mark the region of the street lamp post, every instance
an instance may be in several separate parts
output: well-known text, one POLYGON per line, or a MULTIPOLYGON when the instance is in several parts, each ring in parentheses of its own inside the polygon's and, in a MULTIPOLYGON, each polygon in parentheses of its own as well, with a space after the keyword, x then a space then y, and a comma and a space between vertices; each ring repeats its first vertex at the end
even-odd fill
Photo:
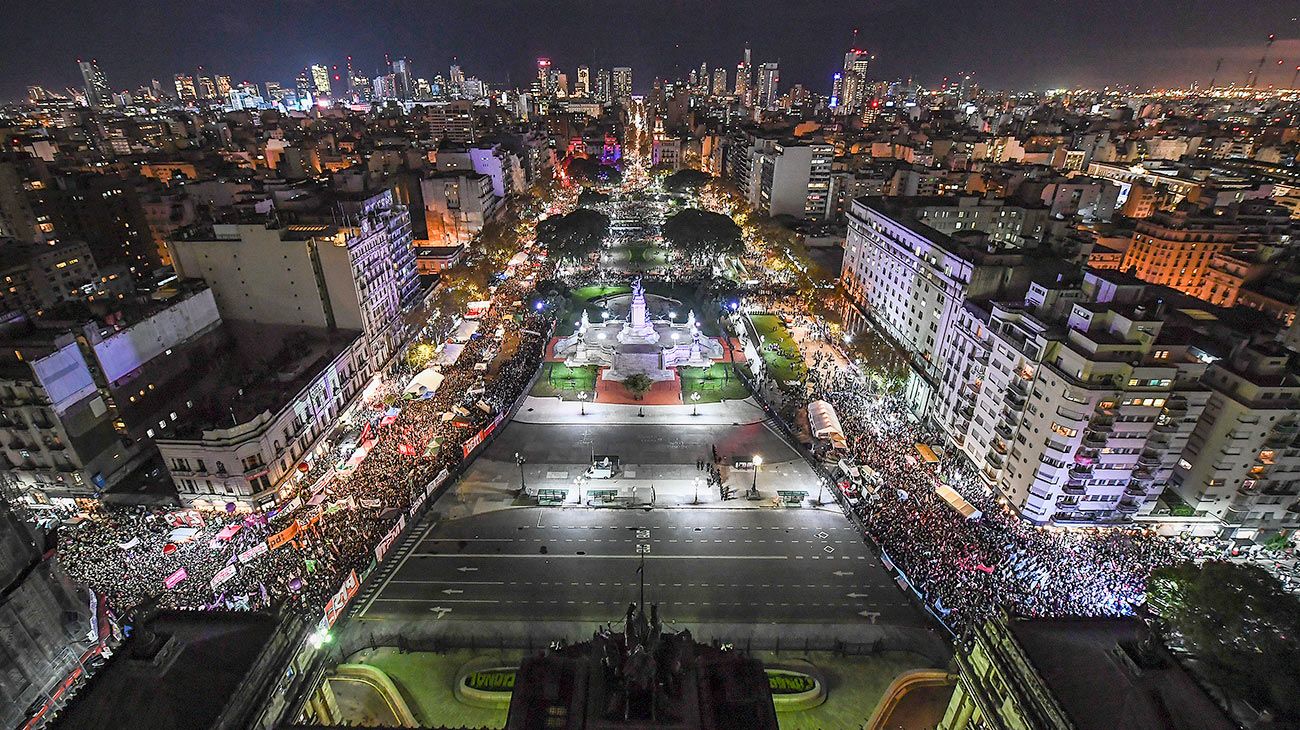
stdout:
POLYGON ((702 478, 696 477, 693 479, 694 493, 694 498, 692 504, 699 504, 699 489, 702 478))
POLYGON ((690 398, 693 404, 693 411, 692 415, 697 417, 698 413, 698 402, 700 398, 700 394, 697 390, 691 394, 690 398))
POLYGON ((520 480, 520 495, 524 494, 526 490, 526 486, 523 467, 526 461, 526 460, 519 452, 515 452, 515 459, 519 468, 520 480))
POLYGON ((754 468, 753 480, 751 488, 751 492, 754 494, 758 494, 757 485, 757 475, 763 462, 763 458, 757 454, 752 457, 752 461, 754 468))
POLYGON ((585 416, 585 403, 588 397, 588 393, 586 391, 578 392, 578 398, 580 402, 580 415, 585 416))

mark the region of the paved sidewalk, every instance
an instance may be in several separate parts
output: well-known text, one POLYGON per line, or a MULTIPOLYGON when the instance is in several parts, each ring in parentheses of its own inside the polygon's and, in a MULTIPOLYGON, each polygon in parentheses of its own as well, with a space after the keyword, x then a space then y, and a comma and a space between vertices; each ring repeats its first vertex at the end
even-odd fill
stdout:
POLYGON ((578 403, 552 398, 528 396, 513 420, 523 423, 556 424, 650 424, 731 425, 755 423, 766 420, 767 415, 759 405, 751 399, 726 401, 718 403, 702 403, 698 405, 698 415, 693 415, 693 405, 628 405, 587 402, 584 407, 578 403))

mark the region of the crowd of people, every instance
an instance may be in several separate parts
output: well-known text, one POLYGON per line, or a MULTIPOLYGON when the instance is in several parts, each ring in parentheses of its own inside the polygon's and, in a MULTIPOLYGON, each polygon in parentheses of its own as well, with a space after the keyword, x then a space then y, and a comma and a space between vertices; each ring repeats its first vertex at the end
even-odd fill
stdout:
POLYGON ((418 366, 398 356, 351 415, 312 451, 315 456, 291 479, 292 489, 272 511, 247 514, 136 507, 100 508, 61 530, 57 544, 58 557, 72 578, 104 595, 111 610, 121 613, 141 605, 186 609, 260 610, 283 604, 318 612, 354 569, 360 575, 373 563, 374 548, 441 473, 454 474, 465 457, 461 446, 500 413, 511 408, 539 366, 550 325, 543 314, 528 308, 534 282, 549 273, 544 257, 533 257, 533 263, 496 285, 487 311, 479 316, 477 334, 465 342, 457 360, 440 368, 443 379, 433 393, 411 398, 402 392, 418 366))
POLYGON ((1153 569, 1215 548, 1207 542, 1162 537, 1142 528, 1038 528, 1014 515, 977 476, 971 466, 954 454, 931 464, 921 457, 915 445, 939 443, 939 438, 910 419, 901 397, 880 393, 857 367, 844 367, 842 359, 818 357, 809 373, 809 397, 827 400, 837 410, 854 465, 866 467, 850 502, 866 533, 907 577, 932 610, 955 630, 979 622, 1003 608, 1025 616, 1129 616, 1143 602, 1146 578, 1153 569), (935 492, 940 483, 950 485, 983 514, 968 520, 935 492))

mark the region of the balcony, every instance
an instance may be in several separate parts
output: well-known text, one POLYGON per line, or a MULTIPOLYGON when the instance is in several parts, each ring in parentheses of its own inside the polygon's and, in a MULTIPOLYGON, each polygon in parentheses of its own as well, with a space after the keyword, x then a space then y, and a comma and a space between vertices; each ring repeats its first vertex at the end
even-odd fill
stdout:
POLYGON ((1076 496, 1083 496, 1086 492, 1086 488, 1082 485, 1068 483, 1062 486, 1062 492, 1067 495, 1076 496))
POLYGON ((1014 430, 1005 423, 999 423, 994 429, 995 433, 1004 440, 1011 440, 1014 436, 1014 430))
POLYGON ((1127 514, 1131 514, 1135 513, 1141 508, 1142 504, 1141 502, 1125 497, 1118 502, 1116 506, 1117 511, 1127 514))
POLYGON ((1161 459, 1158 453, 1153 451, 1145 451, 1137 458, 1137 464, 1142 467, 1155 468, 1161 466, 1161 459))
POLYGON ((1082 442, 1084 445, 1093 448, 1100 448, 1106 445, 1108 438, 1104 433, 1097 432, 1090 430, 1085 432, 1082 442))
POLYGON ((1027 397, 1016 393, 1012 390, 1008 390, 1004 398, 1004 402, 1012 412, 1020 412, 1024 407, 1027 401, 1027 397))
POLYGON ((1008 390, 1018 395, 1026 397, 1028 396, 1028 383, 1022 378, 1013 376, 1008 383, 1008 390))
POLYGON ((1166 434, 1176 432, 1178 428, 1177 422, 1173 421, 1158 422, 1154 427, 1154 431, 1166 434))
POLYGON ((1072 479, 1081 480, 1086 480, 1092 478, 1092 470, 1091 466, 1075 465, 1070 467, 1067 472, 1067 476, 1072 479))
POLYGON ((1145 488, 1140 483, 1130 482, 1126 487, 1124 491, 1124 495, 1140 499, 1145 499, 1147 493, 1145 488))
POLYGON ((1097 463, 1098 459, 1098 455, 1095 451, 1087 449, 1082 449, 1075 455, 1074 460, 1076 465, 1091 467, 1097 463))
POLYGON ((1144 467, 1140 467, 1133 470, 1130 477, 1136 481, 1149 483, 1154 481, 1154 474, 1148 469, 1144 467))
POLYGON ((986 455, 986 462, 987 462, 995 467, 1000 469, 1005 463, 1003 456, 991 448, 986 455))
POLYGON ((974 411, 973 405, 969 404, 964 404, 957 409, 957 413, 964 419, 968 420, 973 417, 974 411))
POLYGON ((1102 434, 1109 434, 1114 432, 1114 428, 1113 423, 1108 420, 1095 420, 1088 425, 1087 430, 1102 434))

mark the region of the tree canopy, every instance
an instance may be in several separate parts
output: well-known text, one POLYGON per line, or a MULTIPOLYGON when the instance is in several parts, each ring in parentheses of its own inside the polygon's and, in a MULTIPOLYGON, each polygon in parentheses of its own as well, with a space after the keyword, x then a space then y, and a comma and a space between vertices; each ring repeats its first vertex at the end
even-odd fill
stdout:
POLYGON ((738 256, 743 253, 745 248, 740 227, 728 216, 688 207, 669 218, 662 227, 663 235, 668 242, 682 250, 691 261, 698 264, 725 256, 738 256))
POLYGON ((664 179, 663 184, 664 189, 670 192, 676 193, 695 192, 712 180, 712 176, 707 173, 691 169, 684 169, 670 175, 664 179))
POLYGON ((575 181, 590 183, 603 183, 618 184, 622 179, 620 171, 614 167, 601 164, 597 158, 576 157, 569 160, 566 167, 567 175, 575 181))
POLYGON ((578 208, 567 215, 549 218, 537 224, 537 240, 547 247, 549 255, 559 260, 582 260, 598 252, 602 242, 609 232, 610 219, 605 215, 587 208, 578 208))
POLYGON ((1300 718, 1300 599, 1286 592, 1279 582, 1258 566, 1216 561, 1199 565, 1185 563, 1155 570, 1148 584, 1148 602, 1168 643, 1180 644, 1197 659, 1196 669, 1207 681, 1222 688, 1228 696, 1244 699, 1258 709, 1271 708, 1277 716, 1300 718))
POLYGON ((610 196, 593 189, 585 189, 579 194, 578 201, 578 205, 586 207, 607 202, 610 200, 610 196))

